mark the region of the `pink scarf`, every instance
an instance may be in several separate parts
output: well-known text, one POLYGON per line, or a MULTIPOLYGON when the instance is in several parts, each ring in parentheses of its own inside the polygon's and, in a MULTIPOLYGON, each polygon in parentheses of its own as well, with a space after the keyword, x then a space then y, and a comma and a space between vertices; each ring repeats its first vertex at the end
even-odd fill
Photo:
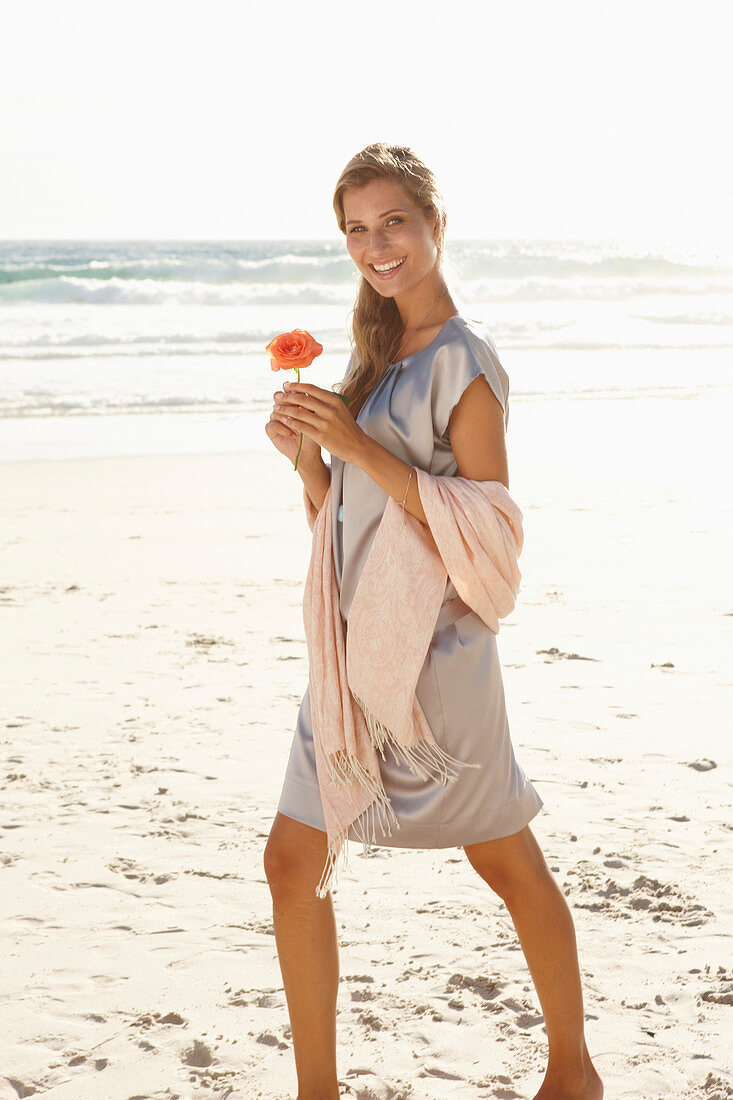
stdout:
POLYGON ((476 766, 454 759, 438 745, 414 691, 427 653, 450 576, 459 596, 497 634, 500 620, 513 611, 522 578, 517 562, 523 543, 522 513, 502 482, 431 475, 415 466, 418 489, 428 525, 422 523, 389 497, 355 592, 347 624, 342 620, 332 552, 332 498, 330 485, 321 508, 317 512, 304 488, 306 515, 313 535, 311 559, 304 589, 303 614, 309 662, 310 703, 317 773, 328 840, 328 857, 315 896, 323 898, 336 883, 336 861, 352 824, 364 814, 356 829, 367 853, 374 842, 376 822, 391 836, 390 824, 400 826, 382 783, 377 753, 386 745, 418 775, 445 783, 457 777, 454 767, 476 766))

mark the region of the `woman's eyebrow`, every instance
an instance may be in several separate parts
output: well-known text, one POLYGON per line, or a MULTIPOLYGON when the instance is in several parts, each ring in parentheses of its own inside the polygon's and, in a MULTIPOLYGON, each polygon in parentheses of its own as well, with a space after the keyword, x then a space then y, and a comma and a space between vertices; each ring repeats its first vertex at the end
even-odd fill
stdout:
MULTIPOLYGON (((394 208, 396 209, 389 210, 378 216, 381 218, 385 217, 389 214, 397 212, 406 213, 405 209, 399 208, 394 208)), ((360 219, 350 219, 346 221, 346 225, 353 224, 353 223, 362 220, 360 219)))

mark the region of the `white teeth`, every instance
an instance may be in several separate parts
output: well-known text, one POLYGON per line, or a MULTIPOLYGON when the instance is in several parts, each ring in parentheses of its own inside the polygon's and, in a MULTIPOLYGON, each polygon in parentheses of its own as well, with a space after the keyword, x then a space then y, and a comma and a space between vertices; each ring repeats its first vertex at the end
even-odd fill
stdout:
POLYGON ((402 263, 404 261, 404 257, 400 260, 398 260, 382 265, 373 265, 375 270, 381 273, 388 271, 402 263))

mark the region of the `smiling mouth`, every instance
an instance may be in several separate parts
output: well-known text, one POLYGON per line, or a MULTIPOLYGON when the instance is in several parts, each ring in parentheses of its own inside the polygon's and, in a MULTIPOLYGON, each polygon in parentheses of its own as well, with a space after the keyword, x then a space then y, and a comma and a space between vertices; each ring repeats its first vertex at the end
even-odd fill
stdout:
POLYGON ((402 257, 399 261, 390 261, 388 265, 381 265, 378 267, 373 264, 369 265, 376 274, 383 275, 387 275, 398 269, 405 261, 406 257, 402 257))

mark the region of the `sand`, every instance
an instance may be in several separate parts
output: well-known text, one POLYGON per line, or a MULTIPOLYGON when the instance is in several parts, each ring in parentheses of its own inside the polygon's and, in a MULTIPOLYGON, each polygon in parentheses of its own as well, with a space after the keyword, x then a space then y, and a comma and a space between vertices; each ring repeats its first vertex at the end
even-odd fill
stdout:
MULTIPOLYGON (((239 453, 0 463, 2 649, 0 653, 0 890, 4 953, 0 1016, 0 1099, 40 1095, 58 1100, 194 1097, 294 1100, 296 1074, 261 856, 277 803, 298 707, 308 676, 300 599, 311 545, 297 475, 277 453, 239 453)), ((522 593, 498 637, 515 752, 546 803, 531 825, 572 907, 579 944, 589 1047, 611 1098, 709 1100, 733 1096, 730 1039, 732 1005, 730 858, 731 671, 730 492, 708 475, 720 466, 718 431, 731 413, 717 400, 516 403, 510 419, 511 489, 525 515, 522 593)), ((530 1098, 541 1083, 545 1060, 544 1023, 510 916, 458 850, 376 849, 368 858, 353 844, 335 896, 340 938, 339 1065, 343 1096, 360 1100, 530 1098)))

